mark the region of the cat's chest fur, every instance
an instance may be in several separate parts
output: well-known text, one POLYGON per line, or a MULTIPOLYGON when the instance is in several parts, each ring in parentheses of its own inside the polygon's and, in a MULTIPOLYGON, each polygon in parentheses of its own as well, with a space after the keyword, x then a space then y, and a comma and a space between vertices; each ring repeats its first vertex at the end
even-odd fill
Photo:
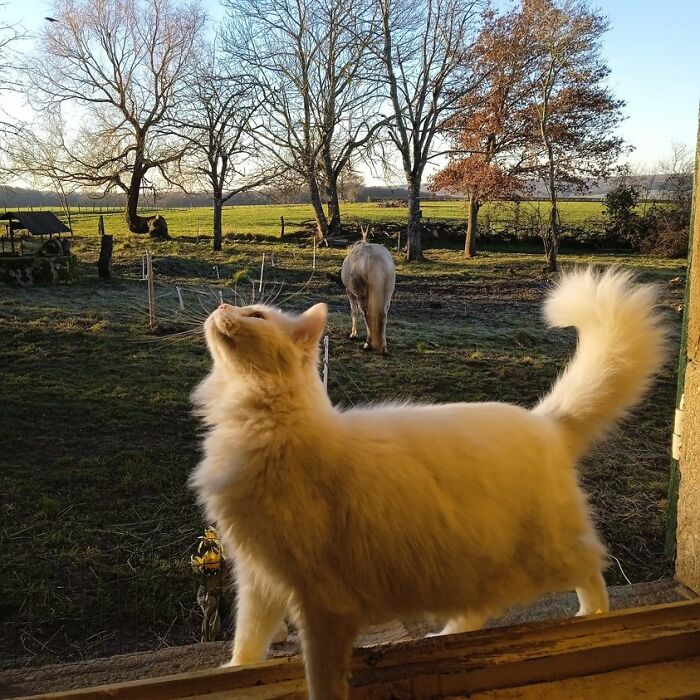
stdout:
POLYGON ((235 551, 244 552, 251 557, 280 562, 290 557, 303 558, 306 554, 298 552, 299 539, 296 535, 301 522, 319 532, 327 531, 330 514, 327 503, 319 495, 320 484, 309 476, 309 461, 316 461, 313 446, 298 440, 268 432, 257 425, 253 427, 226 424, 212 428, 204 443, 204 458, 193 475, 192 482, 209 517, 225 533, 225 537, 235 551))

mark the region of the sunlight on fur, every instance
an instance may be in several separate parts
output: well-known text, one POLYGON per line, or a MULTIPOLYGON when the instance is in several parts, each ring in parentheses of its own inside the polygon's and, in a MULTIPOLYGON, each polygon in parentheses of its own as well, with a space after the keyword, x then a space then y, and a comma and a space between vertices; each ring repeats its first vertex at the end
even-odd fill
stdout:
POLYGON ((577 589, 581 615, 608 610, 607 594, 601 573, 607 560, 577 478, 576 459, 638 400, 663 361, 665 336, 652 287, 635 284, 628 273, 613 270, 600 274, 588 269, 565 275, 546 301, 545 315, 551 326, 577 326, 579 337, 576 353, 547 396, 532 410, 501 403, 434 405, 387 405, 340 411, 331 405, 318 374, 318 344, 326 326, 327 306, 319 303, 297 317, 266 306, 235 307, 223 304, 205 321, 205 333, 214 368, 192 395, 199 414, 208 427, 202 461, 190 478, 209 519, 216 523, 228 551, 234 553, 238 590, 237 626, 231 664, 260 662, 284 615, 293 615, 301 633, 311 700, 346 699, 349 653, 360 626, 431 614, 445 620, 445 633, 478 629, 486 619, 545 593, 577 589))

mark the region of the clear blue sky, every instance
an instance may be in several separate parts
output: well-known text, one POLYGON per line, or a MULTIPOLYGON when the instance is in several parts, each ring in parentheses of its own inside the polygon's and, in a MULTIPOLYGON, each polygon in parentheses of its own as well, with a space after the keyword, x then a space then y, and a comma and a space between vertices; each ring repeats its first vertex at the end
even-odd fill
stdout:
MULTIPOLYGON (((700 0, 597 0, 597 5, 610 19, 611 29, 604 39, 604 51, 612 71, 610 81, 617 95, 627 102, 626 112, 627 118, 621 129, 622 134, 635 148, 630 161, 653 166, 670 152, 671 142, 678 141, 694 148, 700 95, 700 0)), ((51 0, 7 0, 7 5, 0 12, 12 21, 21 21, 28 30, 35 30, 42 25, 44 16, 51 13, 51 0)), ((215 24, 223 15, 219 0, 200 0, 215 24)), ((501 0, 500 4, 508 4, 508 0, 501 0)))

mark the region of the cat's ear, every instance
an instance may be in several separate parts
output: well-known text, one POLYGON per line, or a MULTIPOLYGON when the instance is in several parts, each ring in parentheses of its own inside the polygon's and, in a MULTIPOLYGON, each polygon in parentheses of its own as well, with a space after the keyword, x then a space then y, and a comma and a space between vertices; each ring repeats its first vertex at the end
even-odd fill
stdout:
POLYGON ((309 348, 316 346, 326 326, 328 310, 326 303, 319 303, 306 310, 297 320, 293 335, 293 339, 298 343, 309 348))

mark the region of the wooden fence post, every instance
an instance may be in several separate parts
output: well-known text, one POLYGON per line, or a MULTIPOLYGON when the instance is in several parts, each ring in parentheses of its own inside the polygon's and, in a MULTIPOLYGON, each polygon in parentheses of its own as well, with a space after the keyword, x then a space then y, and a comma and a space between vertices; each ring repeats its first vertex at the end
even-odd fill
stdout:
POLYGON ((149 327, 152 329, 156 327, 156 308, 154 280, 151 250, 146 250, 147 276, 148 295, 149 309, 149 327))
POLYGON ((100 256, 97 262, 97 274, 100 279, 107 280, 112 278, 112 252, 114 248, 114 236, 106 232, 100 239, 100 256))
POLYGON ((262 256, 261 266, 260 271, 260 275, 258 291, 259 294, 262 294, 263 286, 264 275, 265 259, 265 253, 263 253, 262 256))
POLYGON ((284 238, 285 232, 285 224, 284 217, 282 216, 280 216, 281 228, 280 238, 284 238))
POLYGON ((102 279, 111 279, 111 262, 113 251, 113 235, 105 234, 104 229, 104 223, 103 216, 100 214, 98 226, 100 242, 100 250, 98 262, 98 277, 102 279))

